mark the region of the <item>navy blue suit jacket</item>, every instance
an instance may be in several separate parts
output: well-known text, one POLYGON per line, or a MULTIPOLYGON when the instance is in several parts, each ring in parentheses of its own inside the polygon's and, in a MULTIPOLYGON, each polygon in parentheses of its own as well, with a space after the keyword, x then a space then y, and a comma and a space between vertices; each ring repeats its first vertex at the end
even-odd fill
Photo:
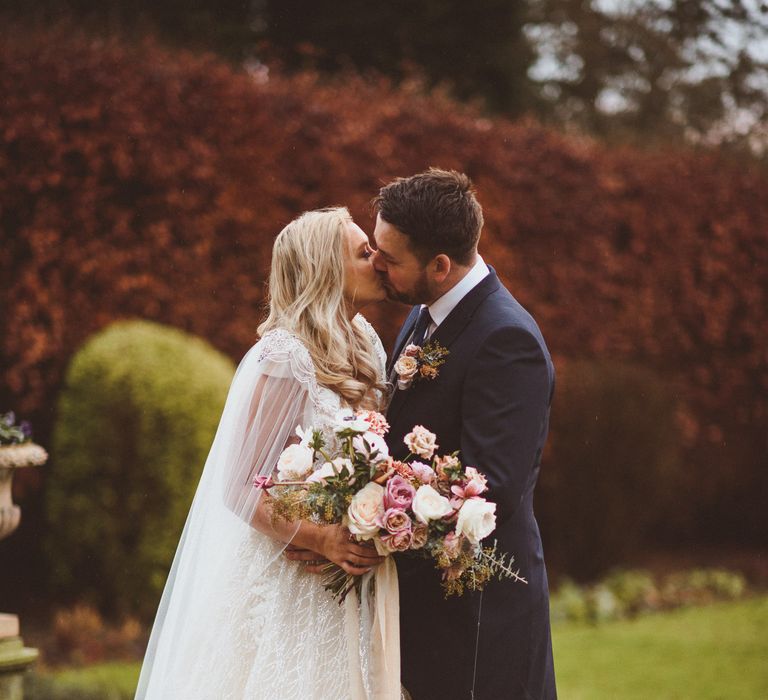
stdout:
MULTIPOLYGON (((401 651, 403 684, 416 700, 483 700, 520 699, 550 700, 556 697, 549 619, 548 585, 539 530, 533 511, 533 494, 548 429, 549 410, 554 386, 554 368, 538 325, 501 283, 493 270, 462 299, 431 337, 450 351, 436 379, 419 381, 406 390, 396 390, 388 410, 390 451, 396 459, 408 453, 402 439, 418 423, 436 433, 440 455, 459 450, 463 464, 476 467, 489 478, 488 498, 497 503, 497 527, 490 539, 498 539, 499 550, 515 556, 515 566, 529 582, 491 581, 482 592, 444 599, 439 574, 430 562, 398 554, 401 610, 401 651)), ((411 334, 419 309, 415 306, 399 332, 391 362, 396 359, 411 334)))

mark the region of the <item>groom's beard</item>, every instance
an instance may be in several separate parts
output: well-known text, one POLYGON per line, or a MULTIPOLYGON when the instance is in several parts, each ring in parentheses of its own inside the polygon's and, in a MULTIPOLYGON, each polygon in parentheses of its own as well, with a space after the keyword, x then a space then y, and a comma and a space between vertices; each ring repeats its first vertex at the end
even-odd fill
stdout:
POLYGON ((422 271, 420 275, 414 282, 408 290, 398 290, 393 287, 387 278, 383 279, 387 295, 390 300, 396 301, 410 305, 416 305, 426 303, 431 300, 432 296, 426 272, 422 271))

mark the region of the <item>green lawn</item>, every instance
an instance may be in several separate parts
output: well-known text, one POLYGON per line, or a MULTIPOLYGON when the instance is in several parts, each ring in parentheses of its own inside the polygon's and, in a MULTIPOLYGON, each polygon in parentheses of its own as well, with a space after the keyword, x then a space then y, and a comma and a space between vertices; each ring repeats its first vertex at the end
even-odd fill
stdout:
MULTIPOLYGON (((559 695, 562 700, 754 700, 768 698, 768 596, 757 599, 651 615, 632 621, 605 623, 595 627, 570 622, 554 628, 554 648, 559 695)), ((139 664, 104 664, 80 670, 69 670, 38 677, 39 692, 29 693, 28 700, 64 700, 84 698, 98 700, 120 700, 132 698, 139 669, 139 664)))
POLYGON ((722 699, 747 700, 768 698, 768 596, 759 599, 735 603, 724 603, 643 617, 633 621, 606 623, 597 627, 571 624, 560 625, 554 629, 554 649, 559 696, 565 700, 600 700, 604 699, 641 700, 709 700, 722 699))

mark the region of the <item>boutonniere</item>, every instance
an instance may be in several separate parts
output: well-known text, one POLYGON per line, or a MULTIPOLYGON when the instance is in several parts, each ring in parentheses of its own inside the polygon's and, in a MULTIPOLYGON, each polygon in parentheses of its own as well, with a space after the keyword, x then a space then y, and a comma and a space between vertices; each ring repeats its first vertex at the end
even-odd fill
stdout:
POLYGON ((444 363, 449 351, 437 341, 430 341, 422 346, 408 344, 394 365, 395 371, 398 377, 397 385, 400 390, 408 389, 414 382, 424 379, 433 380, 439 375, 438 367, 444 363))

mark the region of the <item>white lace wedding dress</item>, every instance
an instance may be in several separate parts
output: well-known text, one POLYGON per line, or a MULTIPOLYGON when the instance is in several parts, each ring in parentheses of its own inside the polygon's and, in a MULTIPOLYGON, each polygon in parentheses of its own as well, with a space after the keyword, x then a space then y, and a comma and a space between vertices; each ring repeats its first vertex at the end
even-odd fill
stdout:
MULTIPOLYGON (((252 485, 254 476, 271 474, 279 455, 299 424, 323 429, 328 439, 333 440, 332 420, 341 407, 339 395, 318 385, 308 351, 294 335, 277 329, 266 334, 244 357, 232 383, 222 418, 191 509, 163 595, 144 662, 136 698, 154 700, 358 700, 350 681, 350 665, 345 632, 345 606, 339 606, 324 588, 318 576, 306 573, 301 565, 280 556, 285 545, 250 526, 260 493, 252 485)), ((374 341, 384 378, 385 353, 378 337, 368 322, 358 315, 355 319, 374 341)), ((364 680, 368 669, 361 668, 364 680)))

